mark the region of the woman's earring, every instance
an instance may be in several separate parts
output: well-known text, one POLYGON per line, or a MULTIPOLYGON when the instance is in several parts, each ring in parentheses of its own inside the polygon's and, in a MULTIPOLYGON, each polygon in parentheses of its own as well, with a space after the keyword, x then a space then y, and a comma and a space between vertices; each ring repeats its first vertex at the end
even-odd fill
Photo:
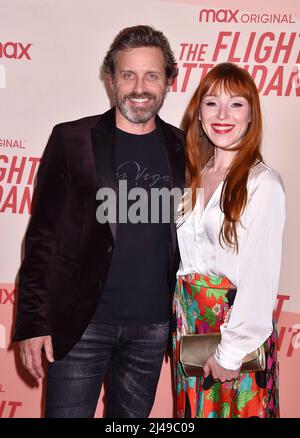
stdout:
POLYGON ((202 127, 201 120, 201 116, 200 111, 198 116, 199 122, 199 128, 200 136, 201 138, 204 134, 202 127))

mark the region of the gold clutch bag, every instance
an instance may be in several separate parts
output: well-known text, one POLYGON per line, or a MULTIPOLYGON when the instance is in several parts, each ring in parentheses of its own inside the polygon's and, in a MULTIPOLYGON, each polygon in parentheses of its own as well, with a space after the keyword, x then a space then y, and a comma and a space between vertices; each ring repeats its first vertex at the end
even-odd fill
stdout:
MULTIPOLYGON (((221 333, 211 333, 207 334, 184 335, 181 339, 180 350, 180 361, 184 371, 187 376, 201 376, 203 373, 203 368, 209 356, 214 353, 221 339, 221 333)), ((262 344, 261 346, 244 358, 240 372, 259 371, 265 370, 266 366, 265 352, 262 344)))

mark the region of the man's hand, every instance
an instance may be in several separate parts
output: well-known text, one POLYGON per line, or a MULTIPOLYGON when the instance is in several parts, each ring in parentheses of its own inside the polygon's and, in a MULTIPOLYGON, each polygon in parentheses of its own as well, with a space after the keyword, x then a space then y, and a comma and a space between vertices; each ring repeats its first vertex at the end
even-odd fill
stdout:
POLYGON ((211 374, 214 380, 218 380, 222 382, 223 383, 226 381, 230 381, 239 378, 240 372, 240 368, 237 370, 231 370, 224 368, 216 362, 216 361, 213 354, 207 359, 206 363, 203 368, 204 372, 204 376, 205 378, 209 376, 211 374))
POLYGON ((50 335, 45 336, 36 337, 20 341, 20 353, 23 366, 25 367, 34 378, 38 380, 40 378, 44 377, 44 372, 42 368, 41 352, 44 347, 47 360, 50 362, 54 362, 53 353, 52 343, 52 339, 50 335))

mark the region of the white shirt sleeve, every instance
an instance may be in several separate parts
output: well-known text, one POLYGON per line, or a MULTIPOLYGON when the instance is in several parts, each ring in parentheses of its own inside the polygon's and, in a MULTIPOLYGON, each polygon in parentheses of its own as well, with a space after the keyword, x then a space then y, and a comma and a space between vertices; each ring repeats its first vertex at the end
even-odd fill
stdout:
POLYGON ((242 360, 246 355, 260 346, 270 335, 273 329, 272 320, 278 289, 281 259, 282 237, 285 218, 285 198, 284 191, 279 175, 273 171, 266 171, 259 176, 255 186, 249 197, 247 207, 242 217, 242 224, 239 228, 239 247, 237 269, 237 292, 228 324, 221 326, 222 339, 215 353, 215 360, 226 369, 236 370, 241 366, 242 360))

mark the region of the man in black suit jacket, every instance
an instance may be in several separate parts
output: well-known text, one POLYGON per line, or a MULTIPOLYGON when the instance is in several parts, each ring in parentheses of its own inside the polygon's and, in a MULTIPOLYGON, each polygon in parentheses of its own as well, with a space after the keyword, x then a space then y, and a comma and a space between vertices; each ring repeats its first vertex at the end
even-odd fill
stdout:
MULTIPOLYGON (((18 309, 14 340, 20 341, 20 351, 23 364, 36 379, 43 377, 40 354, 43 349, 49 362, 47 376, 46 417, 93 417, 105 374, 108 378, 106 417, 147 417, 152 408, 161 367, 168 340, 171 302, 179 260, 172 203, 169 205, 171 213, 168 221, 163 221, 161 211, 157 222, 148 220, 155 209, 152 204, 154 189, 169 192, 176 187, 183 188, 185 163, 182 131, 160 120, 157 114, 163 103, 168 88, 177 74, 174 56, 164 35, 148 26, 135 26, 122 30, 114 40, 104 60, 104 67, 116 106, 104 114, 57 125, 52 132, 41 162, 35 196, 35 205, 25 240, 25 256, 20 269, 18 309), (116 193, 117 220, 112 219, 103 194, 116 193), (134 205, 132 201, 137 189, 148 195, 134 205), (121 192, 120 183, 126 184, 129 195, 127 201, 121 192), (123 208, 129 217, 120 219, 120 213, 123 208)), ((162 196, 161 208, 166 199, 162 196)))

